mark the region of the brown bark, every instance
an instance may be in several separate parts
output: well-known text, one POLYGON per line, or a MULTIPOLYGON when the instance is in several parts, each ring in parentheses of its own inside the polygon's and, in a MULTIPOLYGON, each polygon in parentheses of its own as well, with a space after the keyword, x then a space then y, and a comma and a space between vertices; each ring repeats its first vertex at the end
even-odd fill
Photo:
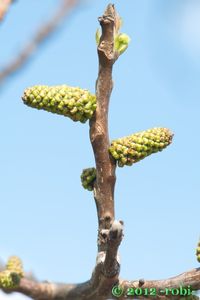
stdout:
POLYGON ((105 250, 105 240, 101 234, 102 230, 109 229, 114 219, 114 189, 116 178, 115 173, 116 165, 114 160, 108 152, 109 145, 108 120, 108 110, 110 97, 113 85, 112 78, 112 68, 115 60, 114 43, 115 12, 114 6, 109 5, 104 15, 98 19, 102 28, 102 35, 98 46, 99 70, 96 86, 97 108, 93 116, 90 121, 90 137, 95 157, 97 177, 96 178, 96 182, 94 186, 94 197, 96 202, 99 226, 99 237, 98 241, 99 251, 105 250))
MULTIPOLYGON (((101 264, 98 264, 96 267, 92 277, 89 281, 79 284, 67 284, 39 283, 35 281, 31 281, 26 279, 22 279, 19 287, 12 291, 17 291, 32 298, 36 300, 98 300, 117 299, 112 295, 111 291, 114 284, 119 284, 124 290, 124 296, 126 293, 128 288, 135 288, 142 287, 143 289, 148 288, 155 288, 157 292, 157 296, 152 296, 146 297, 142 296, 135 296, 134 299, 161 300, 168 300, 166 299, 175 300, 180 299, 180 297, 169 295, 164 297, 163 293, 159 293, 160 290, 164 290, 166 288, 178 288, 181 286, 190 286, 192 290, 200 290, 200 268, 194 269, 171 278, 163 280, 149 280, 145 281, 139 280, 129 281, 121 279, 117 280, 117 276, 110 278, 104 277, 101 271, 101 264)), ((122 296, 117 298, 120 300, 129 299, 133 299, 133 297, 126 297, 122 296)))

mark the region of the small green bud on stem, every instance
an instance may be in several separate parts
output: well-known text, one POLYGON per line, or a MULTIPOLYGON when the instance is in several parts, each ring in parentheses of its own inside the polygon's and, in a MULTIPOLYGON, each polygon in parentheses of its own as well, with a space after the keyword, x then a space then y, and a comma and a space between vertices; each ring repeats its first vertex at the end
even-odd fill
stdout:
POLYGON ((90 191, 92 191, 94 186, 94 182, 96 178, 96 169, 94 168, 87 168, 82 171, 81 178, 82 186, 86 189, 90 191))

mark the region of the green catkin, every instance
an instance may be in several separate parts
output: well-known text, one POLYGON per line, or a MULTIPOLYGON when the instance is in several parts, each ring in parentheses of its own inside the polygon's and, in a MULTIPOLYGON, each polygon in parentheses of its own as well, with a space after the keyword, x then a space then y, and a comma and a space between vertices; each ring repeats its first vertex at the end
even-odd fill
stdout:
POLYGON ((7 263, 6 265, 6 269, 10 271, 12 271, 16 273, 21 277, 25 276, 24 275, 23 270, 23 266, 22 262, 20 258, 16 256, 13 256, 9 258, 7 263))
POLYGON ((199 240, 196 250, 197 261, 200 263, 200 242, 199 240))
POLYGON ((96 169, 94 168, 87 168, 82 171, 81 178, 82 186, 86 189, 90 191, 92 191, 94 186, 94 182, 96 178, 96 169))
POLYGON ((119 167, 122 167, 126 165, 129 166, 154 153, 161 151, 169 145, 172 141, 173 135, 169 129, 165 128, 153 128, 145 131, 142 131, 129 136, 125 137, 112 141, 110 148, 109 146, 109 151, 113 157, 117 162, 119 167))
POLYGON ((5 271, 0 272, 0 287, 4 288, 9 289, 13 288, 19 285, 20 279, 21 277, 15 272, 7 270, 3 270, 5 271))
POLYGON ((22 98, 23 102, 27 105, 34 108, 46 110, 46 111, 58 114, 63 115, 70 118, 74 121, 81 121, 79 122, 84 123, 91 118, 93 114, 96 109, 96 96, 92 94, 87 90, 81 89, 78 87, 70 87, 66 85, 54 86, 37 85, 26 89, 22 98))
POLYGON ((15 256, 13 256, 9 258, 7 264, 6 263, 6 268, 4 271, 0 272, 0 287, 7 289, 11 289, 18 286, 20 282, 20 279, 24 276, 23 267, 22 263, 19 257, 15 256))

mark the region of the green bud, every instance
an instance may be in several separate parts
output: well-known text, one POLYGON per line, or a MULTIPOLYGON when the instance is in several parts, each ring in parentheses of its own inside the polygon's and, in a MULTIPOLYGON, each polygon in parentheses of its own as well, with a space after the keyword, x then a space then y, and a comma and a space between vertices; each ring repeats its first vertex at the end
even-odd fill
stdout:
POLYGON ((93 189, 94 183, 96 179, 96 169, 94 168, 87 168, 89 169, 85 169, 82 171, 81 178, 82 186, 86 189, 90 191, 94 190, 93 189))
POLYGON ((100 29, 98 28, 95 35, 95 38, 97 46, 99 45, 101 34, 100 29))
POLYGON ((115 49, 120 55, 127 49, 130 42, 130 38, 127 34, 121 33, 117 35, 116 36, 114 42, 114 47, 115 49))

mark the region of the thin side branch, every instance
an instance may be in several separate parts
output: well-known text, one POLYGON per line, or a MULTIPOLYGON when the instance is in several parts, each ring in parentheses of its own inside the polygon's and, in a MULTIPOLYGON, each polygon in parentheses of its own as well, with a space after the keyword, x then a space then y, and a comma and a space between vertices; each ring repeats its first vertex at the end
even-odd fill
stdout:
POLYGON ((35 300, 40 300, 53 299, 53 285, 49 283, 40 283, 36 281, 27 279, 28 278, 22 278, 18 287, 11 289, 13 290, 7 289, 9 290, 4 289, 4 292, 7 293, 14 292, 18 292, 31 298, 35 300))
MULTIPOLYGON (((157 297, 148 296, 150 297, 148 298, 155 299, 172 299, 170 300, 176 299, 180 299, 180 296, 173 296, 172 294, 168 293, 168 295, 164 295, 163 291, 166 291, 166 289, 170 290, 171 289, 178 289, 182 286, 183 287, 190 287, 192 291, 193 290, 195 291, 200 290, 200 268, 197 268, 183 273, 179 275, 168 279, 162 280, 155 280, 149 281, 151 280, 145 281, 144 279, 142 283, 139 279, 139 281, 132 281, 120 280, 119 284, 124 289, 122 290, 126 291, 130 288, 139 288, 146 289, 151 290, 149 289, 155 288, 157 296, 157 297)), ((133 297, 136 299, 140 299, 142 297, 135 297, 137 296, 133 297)), ((124 298, 118 298, 121 300, 124 298)))
POLYGON ((45 24, 40 27, 38 31, 33 38, 22 50, 13 61, 12 61, 0 71, 0 83, 1 83, 8 77, 12 74, 19 70, 26 63, 33 53, 37 50, 41 43, 45 41, 57 28, 60 23, 79 2, 79 0, 63 0, 60 5, 58 9, 51 19, 45 24))
POLYGON ((103 272, 106 277, 113 277, 117 275, 119 275, 120 270, 120 266, 118 254, 118 249, 123 237, 123 222, 121 221, 114 221, 109 231, 107 245, 105 260, 104 265, 103 272))
POLYGON ((10 5, 11 5, 13 1, 11 0, 1 0, 0 3, 0 21, 2 21, 4 19, 5 15, 6 14, 8 10, 10 5))

